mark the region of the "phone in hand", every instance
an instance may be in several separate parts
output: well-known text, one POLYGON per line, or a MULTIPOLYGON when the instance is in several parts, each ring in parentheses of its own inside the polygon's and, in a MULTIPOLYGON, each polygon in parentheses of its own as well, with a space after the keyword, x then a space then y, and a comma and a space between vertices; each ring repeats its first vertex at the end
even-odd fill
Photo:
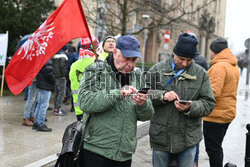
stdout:
POLYGON ((179 103, 184 104, 190 103, 192 101, 188 100, 180 100, 179 103))
POLYGON ((147 94, 147 92, 151 89, 149 88, 141 88, 138 92, 138 93, 147 94))

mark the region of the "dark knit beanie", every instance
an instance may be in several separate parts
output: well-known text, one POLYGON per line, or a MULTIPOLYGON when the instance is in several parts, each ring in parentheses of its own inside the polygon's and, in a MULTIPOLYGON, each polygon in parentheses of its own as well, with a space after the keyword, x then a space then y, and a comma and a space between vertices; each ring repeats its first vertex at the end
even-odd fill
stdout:
POLYGON ((115 40, 116 42, 116 39, 112 36, 106 36, 103 41, 102 47, 104 47, 104 45, 107 39, 111 38, 115 40))
POLYGON ((212 51, 217 54, 223 50, 229 47, 228 46, 227 40, 226 40, 223 38, 219 37, 215 39, 211 42, 210 47, 211 51, 212 51))
POLYGON ((189 58, 194 58, 197 50, 196 44, 197 46, 198 42, 197 38, 192 35, 191 35, 187 33, 181 33, 183 34, 179 35, 178 40, 173 50, 174 53, 178 56, 189 58))

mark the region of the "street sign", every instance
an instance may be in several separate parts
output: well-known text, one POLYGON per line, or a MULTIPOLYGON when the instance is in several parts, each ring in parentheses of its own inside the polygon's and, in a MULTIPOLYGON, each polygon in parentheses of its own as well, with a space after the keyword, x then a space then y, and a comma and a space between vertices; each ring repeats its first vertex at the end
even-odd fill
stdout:
POLYGON ((163 46, 164 50, 168 50, 168 44, 170 40, 170 31, 168 30, 167 29, 164 35, 164 40, 165 44, 164 42, 164 48, 163 46))
POLYGON ((244 44, 247 49, 249 47, 250 39, 250 38, 249 38, 245 40, 244 44))
POLYGON ((165 43, 169 43, 170 39, 170 31, 168 30, 166 30, 164 37, 164 39, 165 43))

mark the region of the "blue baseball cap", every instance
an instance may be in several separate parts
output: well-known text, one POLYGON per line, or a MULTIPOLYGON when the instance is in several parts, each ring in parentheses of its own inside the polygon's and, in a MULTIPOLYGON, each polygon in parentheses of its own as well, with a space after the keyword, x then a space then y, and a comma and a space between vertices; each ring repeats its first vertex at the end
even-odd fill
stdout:
POLYGON ((127 35, 119 37, 116 45, 116 48, 120 50, 125 57, 136 57, 141 58, 140 47, 140 41, 139 43, 138 39, 131 35, 127 35))

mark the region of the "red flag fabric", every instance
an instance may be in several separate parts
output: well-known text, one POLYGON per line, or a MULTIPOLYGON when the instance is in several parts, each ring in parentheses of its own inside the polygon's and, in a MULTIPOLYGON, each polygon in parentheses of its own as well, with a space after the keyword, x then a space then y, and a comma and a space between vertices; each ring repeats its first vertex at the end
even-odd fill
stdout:
POLYGON ((66 44, 73 39, 82 37, 87 37, 91 38, 90 32, 87 23, 85 15, 83 11, 82 6, 80 0, 64 0, 63 2, 48 18, 32 35, 22 46, 15 54, 9 64, 5 72, 6 80, 8 86, 12 93, 16 95, 20 93, 35 77, 38 73, 44 64, 62 48, 66 44))
POLYGON ((95 58, 95 54, 91 51, 87 49, 83 50, 85 49, 80 48, 79 51, 79 59, 86 58, 95 58))

